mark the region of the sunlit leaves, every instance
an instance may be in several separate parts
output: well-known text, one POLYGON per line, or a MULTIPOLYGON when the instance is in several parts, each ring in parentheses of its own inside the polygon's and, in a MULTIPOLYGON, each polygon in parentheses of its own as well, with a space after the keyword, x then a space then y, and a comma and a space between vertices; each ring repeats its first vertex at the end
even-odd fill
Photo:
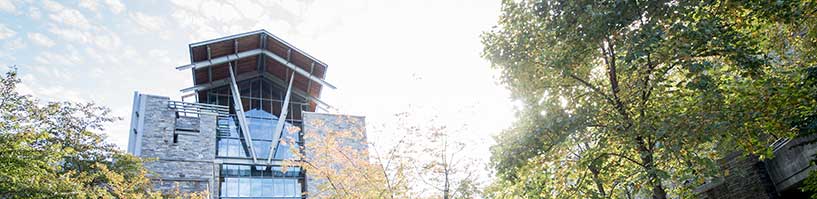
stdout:
POLYGON ((20 82, 16 75, 17 70, 13 69, 0 79, 0 143, 0 198, 160 198, 159 192, 152 192, 150 181, 146 176, 147 170, 142 167, 142 160, 118 150, 111 144, 105 143, 102 135, 91 131, 100 130, 103 125, 117 119, 110 116, 110 110, 90 103, 52 102, 43 104, 30 96, 18 94, 14 88, 20 82))
POLYGON ((502 81, 511 91, 512 97, 526 105, 517 113, 518 122, 497 137, 497 145, 492 147, 492 163, 500 179, 495 185, 511 189, 492 189, 495 197, 518 195, 536 198, 572 198, 662 196, 655 188, 663 185, 672 196, 689 198, 690 190, 718 173, 717 159, 724 153, 738 150, 766 157, 772 155, 768 145, 774 139, 793 136, 797 129, 808 129, 816 107, 813 84, 803 84, 809 67, 815 64, 815 49, 806 45, 815 44, 815 4, 811 2, 783 2, 773 5, 752 2, 690 1, 504 1, 498 26, 483 35, 484 54, 502 73, 502 81))

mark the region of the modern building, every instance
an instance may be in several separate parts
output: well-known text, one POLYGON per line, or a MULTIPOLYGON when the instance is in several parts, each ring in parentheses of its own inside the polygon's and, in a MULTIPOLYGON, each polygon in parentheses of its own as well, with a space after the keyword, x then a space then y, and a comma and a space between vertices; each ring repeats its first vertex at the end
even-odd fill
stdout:
MULTIPOLYGON (((191 63, 175 69, 191 71, 194 86, 182 89, 183 98, 193 98, 195 102, 175 101, 165 97, 135 92, 128 149, 131 154, 154 160, 145 164, 156 187, 165 192, 193 192, 209 194, 213 198, 305 198, 319 180, 312 180, 309 176, 309 171, 287 161, 299 161, 318 154, 304 153, 304 132, 326 133, 335 130, 348 130, 363 131, 363 117, 320 113, 315 112, 328 105, 320 100, 321 91, 326 88, 335 89, 333 85, 324 80, 327 70, 326 64, 264 30, 251 32, 189 44, 189 50, 191 63), (329 123, 337 123, 340 118, 353 118, 354 122, 344 125, 313 126, 310 121, 323 120, 329 123)), ((354 144, 366 151, 365 139, 354 144)))

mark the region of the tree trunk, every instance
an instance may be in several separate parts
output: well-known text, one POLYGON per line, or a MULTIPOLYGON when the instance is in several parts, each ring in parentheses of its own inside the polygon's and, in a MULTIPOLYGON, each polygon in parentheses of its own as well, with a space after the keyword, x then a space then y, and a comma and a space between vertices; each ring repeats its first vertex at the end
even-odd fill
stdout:
POLYGON ((445 181, 443 193, 443 199, 449 199, 449 176, 448 174, 449 172, 447 168, 445 171, 445 181))
POLYGON ((604 189, 603 183, 599 178, 599 169, 592 165, 591 164, 588 168, 592 174, 593 180, 595 183, 597 187, 598 191, 602 198, 606 198, 606 194, 607 195, 604 189))
POLYGON ((653 155, 652 151, 648 149, 645 142, 643 138, 639 136, 638 138, 638 147, 640 155, 643 165, 647 171, 649 183, 652 187, 653 194, 653 199, 666 199, 667 195, 661 183, 660 177, 658 176, 656 167, 653 159, 653 155))

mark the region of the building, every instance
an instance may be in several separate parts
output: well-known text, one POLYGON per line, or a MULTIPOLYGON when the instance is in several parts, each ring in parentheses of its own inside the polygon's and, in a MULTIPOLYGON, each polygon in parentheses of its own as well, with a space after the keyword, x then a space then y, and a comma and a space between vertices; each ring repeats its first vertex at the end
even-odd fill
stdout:
MULTIPOLYGON (((309 171, 296 166, 285 166, 286 161, 300 161, 308 148, 304 148, 304 132, 326 133, 332 130, 348 130, 363 131, 364 117, 316 113, 317 109, 329 106, 319 99, 323 88, 336 88, 324 80, 327 69, 326 64, 264 30, 250 32, 196 43, 189 45, 191 63, 177 68, 191 71, 194 85, 180 91, 187 94, 181 98, 194 98, 195 102, 174 101, 167 97, 135 93, 131 123, 128 152, 141 157, 154 159, 144 165, 152 172, 149 176, 157 188, 165 192, 195 192, 208 194, 213 198, 305 198, 319 180, 309 178, 309 171), (309 121, 324 120, 335 125, 340 118, 352 118, 355 122, 342 125, 315 126, 309 121)), ((365 139, 353 144, 366 151, 365 139)), ((305 158, 320 154, 305 153, 305 158)))
POLYGON ((739 152, 734 152, 719 160, 719 164, 722 171, 722 175, 699 187, 694 190, 698 198, 739 199, 749 198, 762 199, 793 198, 809 198, 810 193, 805 193, 800 190, 805 180, 817 167, 812 162, 817 151, 817 136, 813 135, 791 139, 779 139, 771 145, 774 154, 773 158, 762 160, 753 155, 744 155, 739 152))

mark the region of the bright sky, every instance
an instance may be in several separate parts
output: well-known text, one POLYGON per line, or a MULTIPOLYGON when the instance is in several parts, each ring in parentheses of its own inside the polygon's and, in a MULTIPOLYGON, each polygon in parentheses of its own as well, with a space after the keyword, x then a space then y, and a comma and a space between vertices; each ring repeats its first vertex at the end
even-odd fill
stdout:
MULTIPOLYGON (((456 138, 474 142, 467 151, 484 162, 489 158, 488 148, 493 142, 491 136, 508 127, 513 119, 513 107, 507 90, 497 82, 497 73, 480 55, 482 48, 479 35, 496 24, 499 13, 499 1, 456 0, 452 1, 429 0, 381 1, 354 0, 350 1, 245 0, 236 2, 177 0, 170 2, 155 0, 124 2, 117 0, 42 1, 38 0, 0 0, 0 65, 18 65, 23 82, 19 91, 47 100, 93 101, 113 109, 115 115, 125 119, 110 125, 105 131, 111 142, 126 149, 133 91, 162 95, 178 100, 182 89, 192 85, 191 71, 176 71, 174 67, 190 63, 187 44, 214 38, 261 29, 265 29, 328 64, 327 80, 337 86, 338 90, 324 89, 322 99, 337 108, 343 113, 366 116, 368 125, 390 123, 395 113, 408 111, 419 117, 439 117, 436 121, 454 126, 467 125, 468 129, 456 138)), ((372 142, 395 136, 387 132, 368 132, 372 142)))

